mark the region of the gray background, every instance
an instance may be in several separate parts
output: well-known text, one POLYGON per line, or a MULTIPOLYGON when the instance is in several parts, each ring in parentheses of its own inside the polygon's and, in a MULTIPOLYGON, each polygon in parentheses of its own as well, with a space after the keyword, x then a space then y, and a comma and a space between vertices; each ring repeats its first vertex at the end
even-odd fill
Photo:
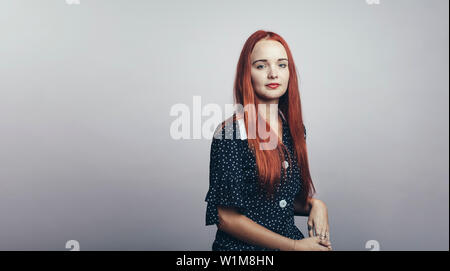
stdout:
MULTIPOLYGON (((202 105, 231 103, 234 74, 240 51, 247 37, 259 29, 272 30, 283 36, 290 46, 298 69, 312 176, 320 198, 328 204, 333 250, 365 250, 367 240, 378 240, 381 250, 449 250, 449 75, 448 0, 380 0, 380 5, 368 5, 365 0, 275 1, 145 1, 81 0, 79 5, 69 5, 63 0, 3 0, 0 4, 0 250, 65 250, 66 240, 79 240, 81 250, 210 250, 216 226, 204 227, 209 164, 210 139, 173 140, 169 133, 170 124, 176 119, 168 114, 173 104, 184 103, 192 110, 193 96, 202 96, 202 105)), ((307 237, 306 217, 296 217, 296 224, 307 237)))

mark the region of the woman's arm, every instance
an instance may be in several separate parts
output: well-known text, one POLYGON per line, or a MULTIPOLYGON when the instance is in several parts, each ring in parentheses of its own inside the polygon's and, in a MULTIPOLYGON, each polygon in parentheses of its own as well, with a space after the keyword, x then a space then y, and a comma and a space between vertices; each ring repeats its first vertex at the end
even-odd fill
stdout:
POLYGON ((239 239, 251 244, 274 249, 279 249, 282 251, 287 251, 294 250, 295 246, 295 240, 286 237, 272 231, 255 222, 246 216, 239 213, 235 208, 218 206, 218 213, 219 221, 218 228, 234 236, 239 239))
POLYGON ((294 215, 304 216, 308 216, 308 228, 309 236, 320 236, 321 238, 325 238, 329 241, 329 233, 328 212, 327 208, 324 202, 318 199, 308 197, 306 206, 303 206, 297 196, 294 200, 294 215))
POLYGON ((240 214, 235 208, 218 206, 219 225, 218 225, 219 229, 232 235, 239 239, 251 244, 274 249, 279 249, 282 251, 326 251, 331 250, 331 243, 327 240, 322 240, 317 237, 311 237, 298 240, 291 239, 276 233, 260 225, 244 215, 240 214))

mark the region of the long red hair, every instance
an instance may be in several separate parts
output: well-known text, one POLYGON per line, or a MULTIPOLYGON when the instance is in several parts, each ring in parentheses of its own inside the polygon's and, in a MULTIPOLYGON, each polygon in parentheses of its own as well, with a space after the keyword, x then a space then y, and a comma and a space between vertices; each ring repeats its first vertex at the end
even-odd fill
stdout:
MULTIPOLYGON (((288 56, 289 81, 286 93, 279 98, 278 108, 282 113, 288 123, 293 142, 295 155, 296 155, 301 176, 301 203, 306 204, 307 198, 311 196, 316 192, 310 175, 306 143, 304 136, 304 130, 297 75, 294 61, 288 45, 284 39, 279 35, 273 32, 259 30, 251 35, 244 44, 238 63, 234 85, 234 99, 235 105, 241 105, 246 109, 241 116, 244 118, 245 128, 249 135, 249 127, 254 127, 255 124, 265 123, 266 131, 271 129, 269 124, 258 114, 258 106, 251 79, 251 61, 250 57, 255 44, 262 39, 268 39, 280 42, 284 47, 288 56)), ((279 139, 276 149, 270 150, 264 150, 259 147, 266 141, 257 134, 252 138, 248 137, 248 141, 249 147, 255 156, 259 179, 262 187, 266 188, 268 195, 272 195, 275 187, 281 178, 281 160, 282 154, 287 154, 291 161, 289 152, 279 139)), ((233 114, 233 123, 239 118, 237 114, 233 114)))

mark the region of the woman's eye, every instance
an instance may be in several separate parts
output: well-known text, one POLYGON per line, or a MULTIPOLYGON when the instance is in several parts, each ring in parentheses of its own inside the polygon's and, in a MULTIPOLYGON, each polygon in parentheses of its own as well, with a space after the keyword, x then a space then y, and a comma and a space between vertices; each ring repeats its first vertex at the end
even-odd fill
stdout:
POLYGON ((258 69, 261 69, 265 66, 263 65, 259 65, 255 67, 258 69))
POLYGON ((280 67, 284 68, 288 65, 285 64, 280 64, 280 67))

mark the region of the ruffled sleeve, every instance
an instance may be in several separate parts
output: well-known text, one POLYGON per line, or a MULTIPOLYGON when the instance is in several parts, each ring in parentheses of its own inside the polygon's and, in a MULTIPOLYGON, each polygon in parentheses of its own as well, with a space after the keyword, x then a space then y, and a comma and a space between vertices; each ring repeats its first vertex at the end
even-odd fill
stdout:
MULTIPOLYGON (((206 225, 219 224, 217 205, 242 208, 245 208, 245 199, 244 178, 242 165, 243 147, 241 139, 229 136, 225 137, 225 135, 230 133, 231 129, 222 129, 221 133, 222 137, 213 137, 211 145, 210 154, 209 183, 209 188, 205 200, 207 202, 206 219, 206 225)), ((233 136, 237 135, 234 132, 233 136)))

